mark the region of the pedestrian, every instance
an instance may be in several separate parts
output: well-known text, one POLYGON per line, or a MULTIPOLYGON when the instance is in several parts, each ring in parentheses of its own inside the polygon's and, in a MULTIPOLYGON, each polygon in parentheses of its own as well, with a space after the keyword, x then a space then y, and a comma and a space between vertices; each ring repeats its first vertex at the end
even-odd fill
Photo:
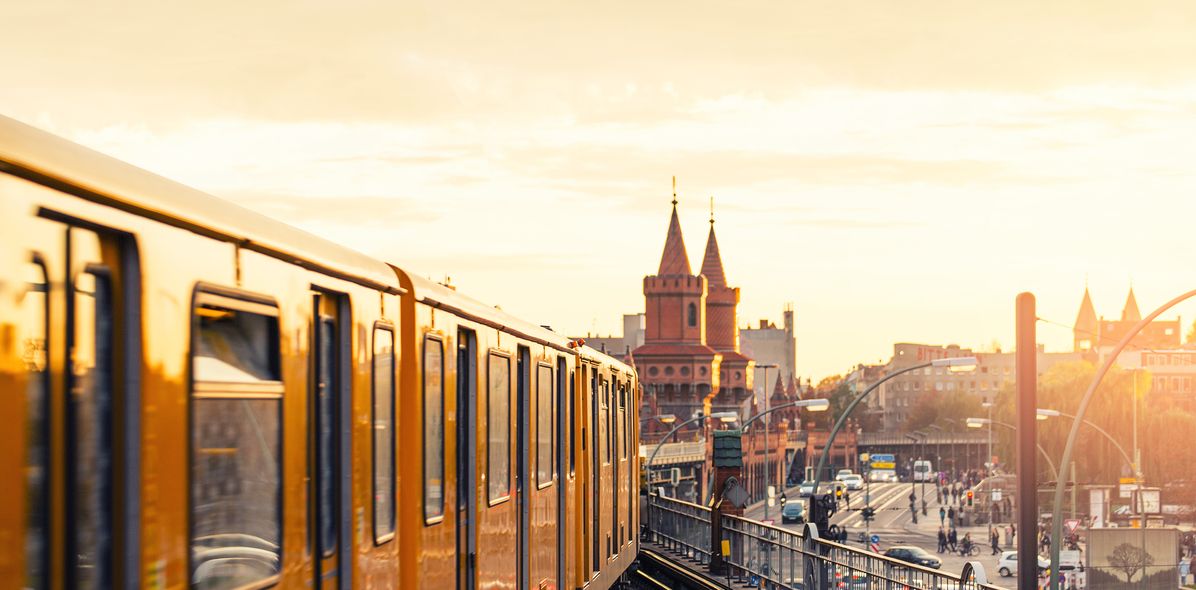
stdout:
POLYGON ((991 555, 997 555, 1000 553, 999 542, 999 535, 994 527, 990 533, 991 547, 992 551, 991 555))
POLYGON ((940 507, 939 511, 940 521, 940 526, 944 525, 945 518, 947 513, 945 508, 941 506, 940 507))
POLYGON ((957 514, 954 506, 951 506, 948 511, 948 515, 949 521, 953 527, 955 524, 956 514, 957 514))
POLYGON ((945 552, 947 547, 947 536, 942 526, 940 526, 937 536, 938 543, 938 547, 937 552, 941 554, 945 552))
POLYGON ((1051 538, 1049 533, 1044 531, 1042 534, 1040 546, 1041 546, 1041 551, 1044 553, 1049 551, 1051 547, 1051 538))
POLYGON ((957 549, 958 538, 957 531, 952 525, 948 534, 948 544, 950 548, 951 552, 955 552, 957 549))
POLYGON ((844 501, 848 510, 850 510, 850 499, 851 497, 849 492, 845 490, 843 495, 844 501))

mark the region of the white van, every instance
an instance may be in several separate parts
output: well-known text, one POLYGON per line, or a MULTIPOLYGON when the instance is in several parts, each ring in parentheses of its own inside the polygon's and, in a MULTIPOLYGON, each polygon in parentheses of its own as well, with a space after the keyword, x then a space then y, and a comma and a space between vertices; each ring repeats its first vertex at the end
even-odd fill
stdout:
POLYGON ((915 460, 913 466, 913 482, 933 482, 934 476, 932 469, 932 463, 928 460, 915 460))

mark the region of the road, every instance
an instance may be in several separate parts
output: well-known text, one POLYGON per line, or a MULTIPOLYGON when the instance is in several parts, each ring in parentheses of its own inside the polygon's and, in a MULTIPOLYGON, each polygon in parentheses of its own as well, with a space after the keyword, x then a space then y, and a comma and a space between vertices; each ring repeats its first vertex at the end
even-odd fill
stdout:
MULTIPOLYGON (((927 485, 927 516, 918 515, 918 523, 914 524, 908 506, 911 483, 871 483, 867 499, 876 512, 876 519, 866 528, 860 510, 865 504, 865 491, 852 492, 850 509, 844 503, 831 520, 831 524, 846 528, 848 532, 848 544, 859 546, 858 534, 866 532, 880 537, 881 550, 897 545, 916 545, 943 559, 942 570, 959 574, 968 559, 956 554, 937 554, 938 509, 940 504, 936 502, 931 485, 927 485)), ((997 572, 997 556, 993 556, 987 540, 987 525, 957 528, 960 539, 966 533, 971 533, 973 540, 981 545, 981 555, 970 559, 978 561, 983 565, 991 580, 1000 585, 1009 586, 1013 578, 1001 580, 997 572)), ((775 525, 800 531, 802 524, 782 524, 780 517, 780 504, 769 507, 769 516, 775 525)), ((762 504, 745 511, 745 517, 764 521, 764 508, 762 504)), ((797 488, 786 491, 788 501, 809 502, 799 497, 797 488)), ((921 484, 914 486, 918 493, 919 509, 921 498, 921 484)), ((1003 535, 1001 549, 1013 549, 1004 545, 1003 535)))

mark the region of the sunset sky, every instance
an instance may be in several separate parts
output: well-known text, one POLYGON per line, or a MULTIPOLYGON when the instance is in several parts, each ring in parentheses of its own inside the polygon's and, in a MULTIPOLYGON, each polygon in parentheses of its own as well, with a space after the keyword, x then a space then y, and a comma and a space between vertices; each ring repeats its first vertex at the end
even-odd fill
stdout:
MULTIPOLYGON (((1144 313, 1196 284, 1196 10, 1194 2, 622 2, 582 3, 229 1, 88 3, 4 0, 0 112, 431 277, 449 277, 464 292, 567 334, 621 331, 620 314, 643 310, 642 277, 656 272, 668 222, 671 176, 677 176, 683 230, 695 272, 705 245, 709 197, 715 196, 718 238, 730 284, 741 287, 740 325, 779 317, 784 302, 795 303, 800 374, 817 378, 888 358, 894 341, 1011 347, 1014 297, 1020 290, 1036 292, 1042 318, 1070 325, 1087 280, 1100 315, 1118 315, 1131 281, 1144 313)), ((1070 329, 1042 323, 1039 337, 1051 350, 1071 349, 1070 329)), ((1178 308, 1186 326, 1196 317, 1196 306, 1178 308)))

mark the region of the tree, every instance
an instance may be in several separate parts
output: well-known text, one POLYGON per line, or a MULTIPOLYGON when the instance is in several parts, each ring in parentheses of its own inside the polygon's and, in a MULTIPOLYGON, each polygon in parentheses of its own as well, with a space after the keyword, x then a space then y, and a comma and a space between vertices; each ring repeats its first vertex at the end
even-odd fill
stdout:
POLYGON ((1127 584, 1132 582, 1134 576, 1142 569, 1145 578, 1145 568, 1154 564, 1154 558, 1142 548, 1128 543, 1121 543, 1114 548, 1112 553, 1106 557, 1109 564, 1125 573, 1127 584))
POLYGON ((949 430, 956 431, 965 428, 964 422, 970 417, 984 417, 980 398, 973 394, 960 391, 943 392, 928 392, 921 395, 916 401, 904 426, 907 432, 918 430, 935 423, 949 430), (947 419, 954 422, 948 424, 947 419))

